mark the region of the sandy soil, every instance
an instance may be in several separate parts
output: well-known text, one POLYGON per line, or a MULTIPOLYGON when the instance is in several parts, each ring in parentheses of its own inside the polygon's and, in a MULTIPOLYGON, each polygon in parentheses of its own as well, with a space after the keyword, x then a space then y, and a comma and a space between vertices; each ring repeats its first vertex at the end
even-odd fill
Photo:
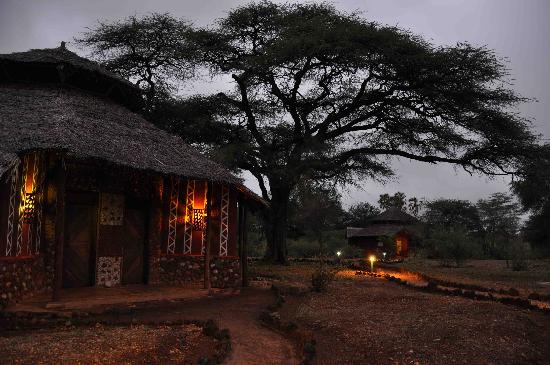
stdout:
POLYGON ((212 319, 218 323, 219 327, 229 329, 231 338, 232 351, 225 364, 244 365, 242 364, 275 365, 287 364, 291 365, 299 363, 293 343, 279 334, 262 326, 258 320, 260 314, 268 306, 274 302, 274 294, 270 289, 244 288, 239 295, 225 296, 217 296, 182 302, 170 302, 156 303, 152 306, 139 309, 131 314, 116 316, 121 320, 128 320, 132 318, 138 320, 145 320, 172 321, 180 319, 197 320, 203 320, 212 319))
POLYGON ((204 335, 201 328, 194 325, 172 326, 106 326, 99 325, 90 327, 71 327, 55 329, 30 331, 14 331, 0 335, 0 350, 3 364, 136 364, 196 364, 201 356, 213 355, 214 340, 204 335))
POLYGON ((549 364, 550 348, 546 345, 550 334, 550 316, 541 313, 518 309, 498 303, 476 301, 465 298, 418 292, 381 279, 358 276, 351 278, 337 278, 331 285, 327 293, 314 293, 299 297, 289 297, 281 312, 283 318, 293 320, 312 331, 317 341, 317 354, 314 364, 518 364, 549 364))

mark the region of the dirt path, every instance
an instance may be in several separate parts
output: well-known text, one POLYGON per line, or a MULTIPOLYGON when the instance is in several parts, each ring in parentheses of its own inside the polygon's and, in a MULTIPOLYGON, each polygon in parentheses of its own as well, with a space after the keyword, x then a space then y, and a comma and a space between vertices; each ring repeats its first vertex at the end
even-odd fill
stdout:
POLYGON ((291 365, 299 363, 292 343, 280 335, 260 325, 258 319, 259 315, 267 306, 273 302, 273 294, 269 289, 245 288, 239 295, 207 298, 180 302, 169 302, 157 304, 153 307, 140 309, 135 312, 133 316, 137 319, 154 320, 201 319, 214 319, 221 328, 228 328, 230 332, 232 345, 232 351, 226 364, 276 365, 285 364, 291 365))
POLYGON ((315 334, 317 352, 313 363, 318 365, 349 364, 548 364, 550 353, 547 341, 550 336, 550 317, 542 313, 519 309, 498 303, 421 292, 380 279, 361 276, 339 278, 332 283, 328 293, 312 293, 304 297, 295 298, 289 297, 280 312, 283 318, 295 321, 304 328, 311 330, 315 334))

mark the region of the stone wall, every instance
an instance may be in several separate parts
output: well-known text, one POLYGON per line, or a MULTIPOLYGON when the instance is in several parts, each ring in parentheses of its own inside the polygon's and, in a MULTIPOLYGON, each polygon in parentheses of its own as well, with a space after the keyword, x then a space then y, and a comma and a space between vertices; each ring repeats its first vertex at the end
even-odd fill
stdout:
POLYGON ((111 257, 103 256, 97 258, 96 281, 96 286, 102 286, 106 287, 119 286, 121 283, 121 271, 122 257, 111 257))
POLYGON ((9 303, 18 301, 32 296, 39 293, 51 290, 51 282, 47 277, 43 257, 33 257, 31 258, 12 258, 0 260, 0 309, 2 309, 9 303))
MULTIPOLYGON (((154 266, 158 271, 155 275, 159 283, 164 284, 191 287, 203 286, 204 282, 204 256, 163 256, 154 258, 154 266)), ((210 265, 210 275, 212 287, 218 288, 235 287, 241 286, 240 264, 238 258, 226 258, 222 259, 216 258, 212 258, 210 265)))

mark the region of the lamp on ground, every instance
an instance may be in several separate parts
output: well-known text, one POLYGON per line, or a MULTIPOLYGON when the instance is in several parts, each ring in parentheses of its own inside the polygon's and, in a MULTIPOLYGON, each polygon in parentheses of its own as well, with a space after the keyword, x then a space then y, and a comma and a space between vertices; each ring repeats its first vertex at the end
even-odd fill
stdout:
POLYGON ((374 262, 376 261, 376 257, 374 255, 370 255, 368 259, 370 262, 371 268, 371 272, 374 272, 373 268, 374 266, 374 262))

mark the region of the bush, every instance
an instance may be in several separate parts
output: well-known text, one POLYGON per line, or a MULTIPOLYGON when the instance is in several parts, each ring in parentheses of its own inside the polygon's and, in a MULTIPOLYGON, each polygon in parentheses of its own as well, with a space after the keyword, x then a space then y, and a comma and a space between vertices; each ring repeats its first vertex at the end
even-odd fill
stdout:
POLYGON ((326 292, 329 284, 333 280, 334 275, 329 269, 323 259, 322 257, 319 261, 319 266, 312 275, 312 287, 314 291, 319 292, 326 292))
POLYGON ((520 240, 516 240, 512 242, 510 249, 510 254, 512 266, 512 271, 524 271, 528 269, 528 257, 530 252, 530 248, 528 244, 520 240))
POLYGON ((473 242, 466 232, 466 231, 460 228, 453 228, 455 229, 446 230, 440 229, 433 232, 429 240, 430 244, 434 251, 436 258, 441 260, 442 265, 450 267, 453 262, 458 268, 462 265, 464 261, 475 255, 477 247, 473 242))

